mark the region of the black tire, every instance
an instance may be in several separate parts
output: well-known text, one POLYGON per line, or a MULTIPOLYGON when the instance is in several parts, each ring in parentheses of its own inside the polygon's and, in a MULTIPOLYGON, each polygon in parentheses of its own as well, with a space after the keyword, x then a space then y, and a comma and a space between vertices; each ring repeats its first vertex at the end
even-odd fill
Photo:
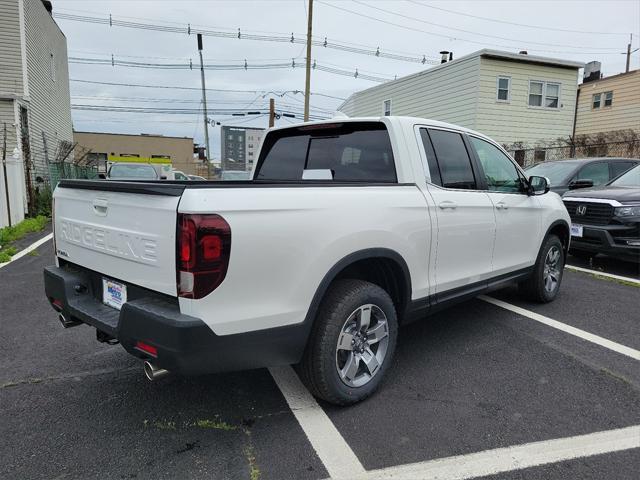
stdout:
MULTIPOLYGON (((366 281, 348 279, 335 281, 329 288, 319 308, 308 344, 301 363, 296 367, 303 382, 314 396, 336 405, 346 405, 358 402, 370 396, 379 386, 392 361, 397 339, 398 322, 394 304, 387 292, 378 286, 366 281), (387 333, 386 354, 373 375, 366 373, 371 378, 362 386, 348 386, 338 371, 338 341, 347 327, 348 322, 359 309, 368 305, 373 305, 380 310, 369 309, 377 314, 370 313, 371 317, 383 318, 381 311, 386 318, 387 333)), ((358 360, 359 367, 358 372, 364 372, 366 365, 358 360)), ((340 355, 354 353, 341 350, 340 355)), ((375 347, 372 343, 370 352, 375 347)), ((378 323, 378 319, 372 321, 378 323)))
POLYGON ((553 301, 556 297, 560 289, 563 273, 565 260, 565 256, 562 244, 560 240, 556 235, 550 234, 545 240, 540 250, 531 276, 519 284, 520 291, 527 299, 542 303, 547 303, 553 301), (545 261, 552 250, 559 253, 559 257, 557 261, 557 282, 552 290, 545 287, 545 261))

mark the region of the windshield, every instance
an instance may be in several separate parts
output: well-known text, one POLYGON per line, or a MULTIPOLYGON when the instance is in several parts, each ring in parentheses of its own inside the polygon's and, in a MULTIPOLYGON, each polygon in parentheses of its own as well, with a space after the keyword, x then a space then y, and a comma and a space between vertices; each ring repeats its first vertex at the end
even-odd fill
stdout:
POLYGON ((612 182, 611 181, 610 185, 615 186, 619 186, 640 187, 640 164, 622 175, 612 182))
POLYGON ((141 164, 113 164, 109 173, 109 178, 129 178, 152 179, 156 179, 157 175, 155 170, 151 165, 141 164))
POLYGON ((577 163, 564 161, 563 162, 543 163, 534 166, 526 170, 527 175, 534 175, 547 177, 552 185, 560 185, 565 178, 575 169, 577 163))

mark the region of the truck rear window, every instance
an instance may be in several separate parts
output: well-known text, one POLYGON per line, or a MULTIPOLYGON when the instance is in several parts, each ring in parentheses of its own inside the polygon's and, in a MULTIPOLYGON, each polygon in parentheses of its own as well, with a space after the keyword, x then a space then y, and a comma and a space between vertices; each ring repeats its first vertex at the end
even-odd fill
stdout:
POLYGON ((349 122, 340 124, 324 124, 312 126, 305 126, 273 132, 267 135, 258 163, 254 178, 260 180, 288 180, 297 181, 302 180, 303 170, 331 170, 334 181, 357 182, 374 182, 395 183, 397 180, 393 154, 388 132, 384 124, 377 122, 349 122))

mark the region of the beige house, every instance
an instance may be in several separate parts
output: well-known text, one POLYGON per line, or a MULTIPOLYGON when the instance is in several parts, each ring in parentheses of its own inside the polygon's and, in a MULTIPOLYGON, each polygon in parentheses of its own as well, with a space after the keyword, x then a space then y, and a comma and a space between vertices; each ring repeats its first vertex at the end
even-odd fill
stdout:
POLYGON ((138 135, 92 132, 76 132, 72 135, 80 148, 76 149, 76 155, 87 155, 88 163, 98 165, 99 170, 105 168, 108 157, 135 157, 152 159, 160 161, 165 159, 176 170, 180 170, 187 174, 193 174, 202 175, 202 161, 194 157, 194 145, 193 138, 145 134, 138 135))
POLYGON ((579 86, 575 128, 575 136, 616 132, 630 129, 640 136, 640 69, 590 81, 586 80, 579 86))
POLYGON ((558 59, 484 49, 474 53, 415 74, 404 77, 351 95, 338 109, 349 116, 409 115, 428 118, 456 124, 479 131, 504 144, 522 143, 524 147, 531 147, 563 137, 568 137, 572 134, 579 69, 583 67, 583 63, 558 59))
MULTIPOLYGON (((49 175, 47 164, 57 153, 71 146, 72 132, 66 38, 52 17, 52 3, 45 0, 0 0, 0 156, 2 151, 6 128, 7 179, 12 224, 22 220, 30 205, 33 206, 36 191, 44 187, 49 175)), ((0 226, 6 226, 9 220, 3 173, 0 168, 0 226)))

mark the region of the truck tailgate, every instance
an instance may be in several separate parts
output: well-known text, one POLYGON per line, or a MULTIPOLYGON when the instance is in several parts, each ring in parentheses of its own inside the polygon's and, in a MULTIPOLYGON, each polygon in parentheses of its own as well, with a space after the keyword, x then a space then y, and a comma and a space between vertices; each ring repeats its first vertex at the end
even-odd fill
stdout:
POLYGON ((118 190, 110 181, 91 182, 92 188, 76 187, 73 182, 61 183, 55 191, 55 234, 56 256, 114 279, 126 279, 127 282, 170 295, 177 295, 175 254, 176 250, 176 221, 180 192, 145 194, 144 189, 118 190))

